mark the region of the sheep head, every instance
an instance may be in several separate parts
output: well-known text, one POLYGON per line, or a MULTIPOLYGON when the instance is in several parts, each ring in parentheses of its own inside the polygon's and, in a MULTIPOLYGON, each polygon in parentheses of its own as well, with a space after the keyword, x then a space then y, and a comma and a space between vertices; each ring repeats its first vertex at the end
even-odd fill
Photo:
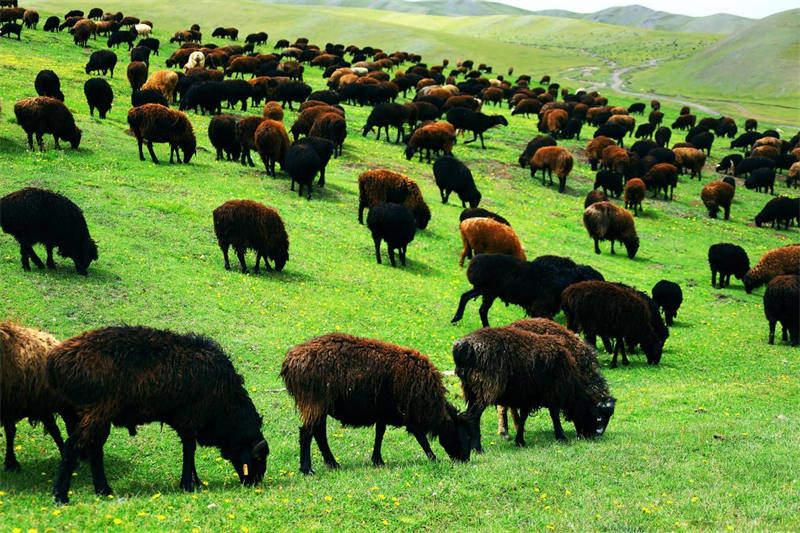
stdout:
POLYGON ((588 439, 595 438, 603 435, 614 412, 616 400, 610 396, 604 398, 595 405, 590 405, 588 411, 582 414, 582 416, 576 416, 574 421, 578 437, 588 439))
POLYGON ((446 408, 447 412, 446 419, 438 432, 439 442, 452 460, 460 462, 469 462, 473 438, 473 422, 470 416, 465 413, 458 413, 455 407, 447 402, 446 408))

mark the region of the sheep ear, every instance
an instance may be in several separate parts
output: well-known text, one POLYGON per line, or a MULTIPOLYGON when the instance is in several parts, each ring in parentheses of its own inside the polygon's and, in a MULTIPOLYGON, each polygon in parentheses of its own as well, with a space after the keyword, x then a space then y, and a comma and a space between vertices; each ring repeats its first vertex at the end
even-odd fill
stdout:
POLYGON ((266 440, 263 439, 255 445, 252 450, 253 456, 259 460, 265 458, 269 452, 268 446, 266 440))

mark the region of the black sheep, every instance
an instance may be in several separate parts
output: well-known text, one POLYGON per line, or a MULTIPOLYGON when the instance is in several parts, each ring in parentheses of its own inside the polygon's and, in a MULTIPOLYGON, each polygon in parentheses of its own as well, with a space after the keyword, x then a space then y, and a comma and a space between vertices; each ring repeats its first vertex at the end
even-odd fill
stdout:
POLYGON ((736 139, 731 142, 730 147, 731 149, 736 148, 742 148, 744 152, 748 152, 752 147, 755 142, 762 137, 761 133, 754 131, 749 131, 745 133, 740 135, 736 139))
POLYGON ((175 429, 183 444, 183 461, 180 485, 183 490, 192 492, 199 483, 194 461, 196 445, 219 447, 221 456, 231 461, 242 483, 248 485, 258 483, 264 476, 268 447, 261 431, 262 420, 243 385, 244 381, 234 368, 229 358, 214 340, 195 334, 180 334, 143 327, 120 326, 89 331, 60 343, 50 354, 47 365, 48 382, 65 402, 79 414, 80 420, 66 442, 53 489, 56 503, 67 503, 70 483, 80 453, 89 453, 95 493, 105 496, 112 493, 103 468, 103 449, 112 424, 126 429, 134 436, 138 425, 160 420, 175 429))
POLYGON ((307 186, 307 199, 310 200, 311 196, 313 180, 316 175, 322 168, 322 163, 316 151, 310 146, 302 144, 293 143, 289 148, 286 154, 284 162, 284 168, 291 178, 291 190, 294 191, 295 182, 299 184, 299 189, 298 194, 302 197, 303 188, 307 186))
POLYGON ((366 136, 372 129, 377 128, 377 133, 376 140, 380 140, 381 128, 385 128, 386 140, 390 141, 389 132, 389 126, 397 128, 397 136, 395 142, 397 144, 405 134, 404 129, 404 125, 410 122, 412 113, 410 109, 402 104, 392 103, 380 103, 374 107, 367 119, 367 121, 362 130, 362 136, 366 136))
POLYGON ((775 165, 775 161, 773 159, 765 157, 747 157, 735 166, 734 175, 738 177, 744 174, 749 174, 756 170, 761 168, 774 169, 775 165))
POLYGON ((745 187, 748 189, 754 189, 759 193, 763 187, 765 193, 770 192, 770 194, 774 194, 774 184, 776 172, 774 168, 761 167, 751 171, 750 174, 745 181, 745 187))
POLYGON ((765 314, 769 324, 769 344, 774 344, 775 330, 778 321, 782 326, 782 340, 790 342, 791 346, 798 346, 800 342, 800 307, 798 303, 800 299, 800 275, 782 275, 774 278, 768 284, 763 297, 765 314))
POLYGON ((303 82, 297 81, 289 81, 278 85, 278 93, 277 100, 281 102, 284 107, 288 106, 290 110, 294 111, 292 104, 294 102, 301 103, 305 101, 312 91, 311 87, 303 82))
POLYGON ((647 104, 641 102, 637 102, 630 105, 627 110, 629 114, 638 114, 643 115, 647 104))
POLYGON ((638 126, 634 134, 637 139, 652 138, 655 128, 652 124, 647 123, 643 123, 638 126))
POLYGON ((710 131, 701 131, 694 134, 690 130, 690 134, 686 136, 687 142, 691 143, 694 147, 701 151, 705 150, 709 156, 715 136, 710 131))
POLYGON ((652 298, 664 312, 665 321, 667 326, 672 326, 678 310, 683 300, 682 291, 678 284, 667 280, 661 280, 653 286, 651 292, 652 298))
MULTIPOLYGON (((374 241, 377 263, 381 264, 380 242, 386 240, 391 266, 396 266, 394 250, 397 250, 402 266, 406 266, 406 257, 407 245, 413 241, 416 231, 417 225, 412 211, 402 203, 390 201, 371 207, 367 217, 367 226, 371 232, 374 241)), ((405 198, 392 198, 387 191, 387 199, 405 201, 405 198)))
POLYGON ((93 116, 94 109, 97 108, 101 119, 105 119, 108 112, 111 108, 113 100, 113 92, 111 87, 105 79, 101 78, 91 78, 84 83, 84 91, 90 110, 90 115, 93 116))
POLYGON ((334 106, 339 104, 341 100, 338 93, 332 90, 320 90, 312 92, 308 97, 308 100, 315 100, 324 102, 330 105, 334 106))
POLYGON ((524 168, 529 164, 530 160, 538 149, 547 146, 556 146, 557 144, 555 140, 549 135, 537 135, 536 137, 530 140, 523 151, 519 156, 518 161, 521 167, 524 168))
POLYGON ((138 35, 137 31, 133 28, 129 30, 117 30, 107 39, 107 47, 118 46, 124 43, 128 45, 129 52, 133 48, 134 42, 138 35))
POLYGON ((42 70, 37 75, 34 84, 35 90, 39 96, 47 96, 55 98, 63 102, 64 100, 64 95, 60 88, 60 82, 59 78, 55 72, 51 70, 42 70))
POLYGON ((505 117, 501 115, 493 115, 491 116, 465 108, 453 108, 447 112, 447 121, 453 125, 458 130, 469 131, 473 133, 473 139, 464 141, 464 145, 475 141, 480 138, 482 148, 485 149, 484 138, 483 133, 492 127, 499 125, 507 126, 508 123, 505 117))
POLYGON ((459 221, 462 222, 469 218, 474 218, 478 217, 489 218, 506 225, 510 227, 510 223, 505 218, 498 214, 482 208, 474 208, 468 207, 462 211, 459 217, 459 221))
POLYGON ((93 72, 99 72, 101 71, 104 76, 110 71, 110 77, 113 79, 114 68, 117 62, 117 57, 115 53, 109 50, 99 50, 92 53, 85 68, 85 72, 87 75, 93 72))
POLYGON ((223 100, 227 100, 228 108, 230 109, 234 108, 237 103, 241 103, 241 111, 247 111, 247 100, 253 96, 253 89, 251 84, 244 80, 238 79, 233 79, 231 80, 225 80, 222 82, 223 100))
POLYGON ((332 157, 334 150, 334 145, 332 141, 318 136, 305 136, 292 143, 298 145, 307 145, 314 149, 321 163, 320 176, 317 184, 320 188, 325 186, 325 173, 326 167, 332 157))
POLYGON ((666 147, 670 141, 671 135, 671 131, 667 126, 663 126, 658 128, 655 132, 654 137, 656 144, 661 147, 666 147))
POLYGON ((150 103, 159 104, 167 107, 168 103, 162 92, 154 89, 147 89, 143 90, 133 91, 131 97, 131 103, 132 107, 138 107, 150 103))
POLYGON ((583 123, 580 119, 572 118, 567 121, 566 125, 562 128, 561 133, 561 137, 565 139, 574 139, 579 140, 582 127, 583 123))
POLYGON ((13 235, 20 245, 21 259, 23 270, 30 270, 29 258, 42 270, 45 266, 31 247, 37 243, 43 243, 47 251, 47 267, 54 270, 53 248, 57 247, 59 256, 72 259, 78 273, 84 276, 88 276, 87 267, 98 257, 96 244, 91 238, 81 209, 67 198, 51 191, 37 188, 24 188, 0 199, 0 226, 4 232, 13 235))
POLYGON ((737 279, 742 279, 750 269, 749 258, 745 250, 740 246, 729 243, 718 243, 709 247, 708 254, 708 260, 711 271, 711 275, 712 287, 716 287, 716 278, 718 272, 720 275, 720 281, 719 288, 724 288, 730 284, 730 278, 732 273, 737 279))
POLYGON ((33 135, 35 134, 40 151, 44 151, 43 134, 53 134, 55 149, 60 148, 59 140, 67 140, 73 149, 78 149, 82 135, 81 131, 75 124, 74 117, 64 103, 55 98, 44 96, 39 97, 23 99, 15 103, 14 110, 17 123, 26 131, 29 148, 33 150, 33 135))
POLYGON ((722 158, 719 164, 715 167, 716 172, 721 172, 727 174, 733 174, 736 166, 744 160, 744 156, 740 154, 729 154, 722 158))
POLYGON ((22 25, 17 23, 9 22, 0 27, 0 37, 4 36, 8 36, 10 38, 11 35, 17 35, 17 40, 21 40, 22 25))
POLYGON ((628 150, 629 154, 632 152, 637 154, 641 158, 643 158, 649 154, 653 150, 660 147, 654 142, 648 139, 645 139, 634 142, 628 150))
POLYGON ((236 137, 235 132, 235 128, 238 117, 229 114, 215 115, 209 123, 208 130, 208 136, 210 141, 215 148, 217 161, 227 158, 228 161, 238 161, 241 153, 241 146, 236 137))
POLYGON ((130 61, 141 61, 149 66, 149 58, 152 50, 148 47, 142 46, 135 46, 130 52, 130 61))
POLYGON ((160 42, 157 38, 148 37, 142 39, 138 42, 137 47, 148 47, 151 51, 152 55, 159 55, 160 42))
POLYGON ((60 24, 60 20, 58 16, 51 16, 47 18, 43 27, 43 31, 48 32, 57 32, 60 24))
POLYGON ((469 203, 469 207, 476 208, 479 204, 482 196, 476 187, 470 170, 465 164, 451 155, 442 155, 433 163, 433 171, 436 183, 439 188, 443 205, 447 203, 451 192, 456 192, 462 204, 462 208, 466 207, 466 203, 469 203))
POLYGON ((625 127, 619 124, 604 124, 597 128, 592 138, 596 138, 600 136, 608 137, 618 142, 619 146, 623 147, 624 145, 623 141, 627 131, 625 127))
POLYGON ((181 99, 179 109, 182 110, 192 109, 197 112, 198 107, 203 115, 207 112, 212 115, 220 114, 222 102, 224 98, 224 87, 223 82, 211 81, 206 81, 192 84, 181 99))
POLYGON ((608 196, 609 191, 617 198, 619 198, 623 190, 623 179, 622 175, 611 170, 601 170, 597 172, 593 188, 595 189, 602 188, 603 192, 608 196))
POLYGON ((760 212, 755 216, 755 223, 758 228, 764 224, 771 223, 773 228, 777 225, 779 230, 782 222, 788 231, 790 223, 796 219, 800 221, 800 198, 790 198, 783 196, 782 197, 774 198, 768 201, 760 212))

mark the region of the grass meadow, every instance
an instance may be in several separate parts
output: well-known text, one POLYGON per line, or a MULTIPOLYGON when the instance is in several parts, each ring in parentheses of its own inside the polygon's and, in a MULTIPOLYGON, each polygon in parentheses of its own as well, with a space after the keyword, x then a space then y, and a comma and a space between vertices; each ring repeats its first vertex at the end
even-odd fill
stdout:
MULTIPOLYGON (((594 442, 578 441, 571 424, 564 424, 569 442, 555 443, 548 413, 537 413, 528 423, 526 449, 495 436, 496 420, 491 410, 482 417, 485 453, 464 464, 451 463, 438 443, 431 445, 441 461, 429 463, 414 439, 402 429, 389 429, 384 442, 384 469, 370 466, 373 429, 329 426, 330 444, 342 468, 328 471, 314 446, 311 455, 318 474, 306 478, 298 472, 298 416, 277 374, 287 349, 314 336, 337 330, 419 348, 442 370, 452 370, 452 341, 480 327, 476 301, 470 304, 461 323, 449 324, 460 294, 470 286, 459 266, 458 201, 441 205, 430 165, 404 159, 402 147, 360 133, 370 109, 346 106, 349 133, 342 157, 329 163, 325 189, 315 188, 311 202, 290 192, 287 174, 267 177, 263 168, 216 161, 206 134, 209 117, 190 114, 199 143, 198 153, 188 166, 166 164, 167 145, 154 145, 162 164, 139 162, 135 139, 126 132, 129 91, 124 50, 112 82, 116 102, 107 120, 90 118, 82 91, 87 55, 106 44, 99 40, 80 50, 68 34, 44 34, 40 29, 0 43, 0 196, 29 185, 59 191, 81 206, 100 252, 86 279, 77 275, 71 262, 57 258, 58 270, 22 272, 15 240, 0 234, 0 317, 47 330, 62 339, 101 326, 126 323, 202 333, 219 341, 233 361, 264 420, 263 430, 271 448, 263 485, 242 489, 232 467, 212 448, 198 449, 197 470, 207 485, 192 495, 179 491, 180 444, 173 430, 151 423, 131 439, 125 430, 114 428, 104 450, 113 498, 95 497, 87 464, 79 465, 69 506, 55 507, 50 494, 59 456, 50 438, 20 421, 16 442, 22 473, 0 473, 0 531, 103 531, 442 530, 640 530, 800 530, 800 490, 797 467, 800 444, 800 352, 784 344, 768 346, 761 288, 748 296, 737 279, 725 290, 711 288, 706 256, 709 244, 734 241, 746 249, 753 265, 767 249, 800 241, 797 226, 785 231, 754 227, 753 218, 769 197, 738 185, 730 221, 708 219, 699 197, 702 185, 716 178, 712 165, 728 152, 726 140, 717 140, 701 182, 682 177, 672 202, 648 198, 636 223, 642 244, 636 259, 610 254, 607 242, 598 257, 581 222, 584 198, 594 180, 582 150, 593 129, 585 127, 579 141, 561 141, 577 158, 564 195, 544 186, 515 160, 536 130, 535 118, 511 117, 508 108, 488 109, 508 116, 509 126, 488 131, 485 149, 459 141, 453 153, 470 166, 487 208, 508 217, 530 257, 556 253, 593 266, 607 278, 648 290, 661 278, 681 284, 685 297, 658 367, 648 367, 640 353, 627 368, 609 369, 609 354, 598 355, 618 407, 605 435, 594 442), (375 167, 388 167, 417 180, 432 211, 432 223, 409 244, 407 268, 394 268, 376 264, 370 232, 357 222, 357 175, 375 167), (249 198, 273 206, 281 213, 290 238, 290 259, 282 273, 248 275, 224 270, 212 227, 211 210, 233 198, 249 198), (54 68, 84 137, 78 150, 54 150, 49 136, 44 153, 29 150, 12 112, 15 100, 34 95, 33 78, 42 68, 54 68)), ((432 31, 435 26, 367 23, 359 10, 311 9, 242 2, 236 6, 205 1, 177 6, 147 0, 136 4, 136 13, 152 19, 163 48, 150 69, 160 68, 174 47, 166 42, 173 32, 197 21, 209 32, 217 23, 270 32, 270 41, 304 35, 322 45, 326 40, 420 51, 433 62, 462 55, 505 66, 511 52, 534 51, 523 71, 534 75, 591 63, 591 57, 557 48, 538 48, 432 31)), ((491 324, 499 326, 524 316, 520 308, 497 305, 490 311, 491 324)), ((320 69, 306 67, 306 81, 316 89, 324 87, 320 69)), ((464 407, 456 377, 447 376, 450 400, 464 407)), ((62 2, 41 2, 42 16, 67 11, 62 2)), ((666 122, 671 123, 680 107, 666 103, 666 122)), ((611 94, 612 103, 627 105, 633 100, 611 94)), ((782 178, 775 192, 787 194, 782 178)), ((286 125, 297 116, 287 110, 286 125)))

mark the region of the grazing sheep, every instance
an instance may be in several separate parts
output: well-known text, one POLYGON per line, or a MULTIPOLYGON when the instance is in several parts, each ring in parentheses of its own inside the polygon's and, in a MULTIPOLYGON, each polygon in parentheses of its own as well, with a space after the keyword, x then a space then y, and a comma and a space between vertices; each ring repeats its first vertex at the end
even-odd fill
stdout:
POLYGON ((639 102, 638 102, 631 104, 627 109, 628 113, 633 114, 638 114, 643 115, 643 114, 645 110, 645 103, 639 102))
POLYGON ((423 149, 426 154, 426 162, 431 163, 431 151, 437 153, 452 154, 452 149, 456 139, 455 129, 452 124, 441 122, 433 122, 431 123, 425 123, 415 130, 412 133, 408 138, 405 153, 407 160, 411 159, 415 153, 419 152, 419 161, 422 162, 423 154, 423 149))
POLYGON ((96 244, 91 238, 81 209, 67 198, 51 191, 37 188, 24 188, 0 198, 0 228, 5 232, 15 237, 20 246, 22 269, 30 271, 30 258, 40 270, 45 266, 31 247, 38 242, 44 244, 47 251, 46 263, 48 268, 55 269, 52 250, 57 247, 59 256, 72 259, 78 273, 84 276, 88 275, 87 268, 98 257, 96 244))
POLYGON ((377 128, 377 133, 376 140, 380 139, 381 128, 385 128, 385 134, 387 142, 390 140, 389 133, 389 126, 397 128, 397 136, 395 142, 397 144, 404 135, 404 125, 408 123, 411 127, 416 120, 416 108, 410 107, 400 104, 388 102, 390 103, 381 103, 374 107, 367 119, 367 121, 362 130, 362 136, 366 136, 373 128, 377 128))
POLYGON ((89 453, 95 493, 105 496, 112 494, 103 469, 103 448, 112 424, 127 428, 131 435, 135 435, 137 425, 157 421, 168 424, 178 433, 183 445, 183 461, 180 487, 189 493, 200 483, 193 460, 196 446, 219 446, 221 456, 231 461, 242 483, 248 485, 258 483, 264 476, 268 446, 260 430, 262 421, 229 358, 214 340, 195 334, 180 335, 169 331, 143 327, 121 326, 88 331, 61 343, 50 353, 47 363, 48 383, 68 406, 78 413, 79 420, 66 442, 53 489, 56 503, 67 503, 70 483, 80 452, 89 453))
POLYGON ((447 121, 457 130, 469 131, 473 133, 473 139, 464 141, 464 145, 475 141, 480 138, 482 148, 485 149, 484 138, 484 132, 497 125, 508 126, 506 118, 501 115, 486 115, 480 112, 464 108, 454 108, 447 112, 447 121))
POLYGON ((139 36, 135 29, 130 30, 120 30, 113 32, 107 41, 107 47, 118 46, 124 43, 128 45, 129 52, 133 48, 135 39, 139 36))
POLYGON ((359 427, 375 424, 376 436, 371 460, 375 466, 382 466, 381 446, 386 425, 403 426, 414 435, 428 458, 435 461, 435 456, 429 445, 427 435, 438 435, 440 443, 451 458, 460 461, 469 461, 472 423, 445 400, 446 392, 439 372, 424 355, 413 349, 339 333, 331 333, 308 341, 289 350, 283 362, 280 374, 290 395, 294 398, 303 422, 300 432, 300 470, 305 474, 313 473, 310 450, 312 437, 316 440, 326 465, 334 469, 339 466, 329 447, 326 432, 326 420, 329 415, 346 425, 359 427))
POLYGON ((602 159, 603 150, 609 146, 614 145, 614 141, 610 138, 603 136, 599 136, 589 141, 586 146, 585 151, 586 156, 591 166, 591 171, 596 171, 598 164, 602 159))
POLYGON ((230 270, 228 250, 232 245, 239 260, 242 273, 248 273, 244 255, 248 248, 256 251, 256 261, 254 272, 259 274, 259 263, 263 256, 266 271, 273 271, 267 259, 272 259, 276 270, 281 272, 289 258, 289 242, 283 221, 275 209, 250 200, 230 200, 215 209, 213 214, 215 234, 220 248, 223 253, 225 269, 230 270))
POLYGON ((280 103, 272 101, 266 103, 263 109, 262 114, 263 118, 274 120, 282 122, 284 118, 284 113, 280 103))
POLYGON ((638 215, 638 211, 642 210, 642 202, 646 194, 646 186, 643 180, 637 178, 629 179, 625 186, 624 193, 625 209, 633 209, 634 215, 638 215))
POLYGON ((262 119, 254 133, 254 145, 264 165, 268 175, 275 177, 275 163, 278 162, 283 170, 284 167, 284 159, 289 148, 290 142, 287 132, 282 122, 275 121, 267 119, 262 119))
POLYGON ((481 194, 476 187, 471 173, 468 167, 462 162, 450 155, 443 155, 436 160, 433 166, 433 171, 436 183, 440 190, 441 199, 443 204, 447 203, 450 194, 454 191, 457 193, 462 204, 463 209, 468 201, 470 207, 477 207, 481 199, 481 194))
POLYGON ((68 141, 73 149, 77 149, 80 143, 82 132, 75 124, 74 118, 68 108, 58 99, 45 96, 26 98, 15 103, 14 110, 17 123, 23 128, 27 135, 29 149, 33 150, 33 135, 35 134, 40 151, 44 151, 43 134, 52 134, 54 138, 54 145, 56 149, 60 149, 59 140, 68 141))
POLYGON ((127 78, 131 87, 132 91, 139 91, 146 81, 148 76, 148 66, 146 63, 138 61, 132 61, 127 68, 127 78))
POLYGON ((786 181, 787 187, 792 187, 793 185, 796 189, 800 183, 800 162, 796 162, 792 164, 787 173, 786 181))
POLYGON ((559 181, 558 193, 563 193, 565 190, 566 180, 573 167, 573 155, 565 148, 557 146, 545 146, 537 150, 530 161, 531 176, 534 177, 537 170, 542 170, 542 185, 544 185, 546 175, 549 176, 549 184, 552 185, 552 175, 554 171, 559 181))
POLYGON ((746 273, 750 270, 749 259, 747 254, 742 247, 729 243, 717 243, 709 247, 708 254, 708 260, 711 271, 711 275, 712 287, 716 287, 716 277, 719 272, 720 278, 719 289, 724 288, 730 284, 730 277, 732 274, 738 279, 742 279, 746 273))
POLYGON ((184 64, 183 69, 185 73, 188 69, 196 68, 205 68, 205 54, 200 51, 194 51, 189 54, 188 61, 184 64))
POLYGON ((611 253, 614 254, 614 241, 620 241, 625 247, 629 258, 634 259, 639 247, 639 239, 635 229, 633 218, 629 212, 609 202, 598 202, 587 207, 584 212, 583 221, 587 231, 594 241, 595 254, 600 254, 599 241, 611 240, 611 253))
POLYGON ((731 149, 736 148, 742 148, 745 153, 749 151, 753 146, 756 141, 762 138, 762 134, 756 131, 749 131, 745 133, 740 135, 736 139, 731 142, 730 147, 731 149))
POLYGON ((0 37, 5 36, 11 37, 11 35, 16 35, 18 41, 21 40, 22 25, 13 22, 9 22, 0 27, 0 37))
POLYGON ((209 123, 208 130, 208 135, 209 139, 216 151, 216 160, 218 161, 227 158, 228 161, 238 161, 241 151, 241 146, 236 137, 236 124, 238 119, 237 115, 223 114, 214 116, 209 123))
POLYGON ((111 108, 113 100, 113 92, 111 87, 105 79, 101 78, 91 78, 84 83, 84 93, 90 109, 90 115, 93 116, 94 109, 97 108, 101 119, 105 119, 108 112, 111 108))
POLYGON ((610 190, 614 197, 619 198, 623 190, 623 179, 622 175, 611 170, 601 170, 597 172, 593 188, 594 189, 602 188, 603 195, 607 195, 610 190))
POLYGON ((751 293, 753 289, 757 288, 767 283, 775 277, 780 275, 789 274, 800 274, 800 244, 793 244, 769 250, 762 256, 757 265, 752 268, 744 275, 742 279, 747 293, 751 293))
POLYGON ((327 139, 313 136, 307 136, 294 141, 293 145, 301 145, 310 146, 315 152, 320 161, 321 167, 319 171, 320 175, 317 185, 320 187, 325 187, 325 173, 326 167, 333 155, 334 147, 333 143, 327 139))
POLYGON ((199 108, 203 115, 207 110, 210 115, 221 114, 222 101, 225 96, 222 82, 214 81, 200 81, 191 84, 184 95, 182 95, 179 110, 184 111, 191 109, 195 111, 199 108))
POLYGON ((714 135, 708 131, 701 131, 694 134, 694 129, 687 134, 686 141, 694 146, 697 150, 706 150, 708 156, 709 156, 714 139, 714 135))
POLYGON ((296 120, 290 128, 294 140, 297 140, 300 136, 308 134, 317 118, 324 114, 331 112, 344 116, 344 112, 341 108, 328 105, 324 104, 312 106, 302 109, 296 120))
POLYGON ((527 260, 516 232, 509 226, 489 218, 470 218, 461 222, 459 227, 461 235, 463 247, 458 266, 463 267, 465 257, 470 260, 474 254, 491 253, 498 253, 510 255, 524 261, 527 260))
POLYGON ((650 306, 645 298, 633 289, 613 283, 602 281, 585 281, 568 286, 562 294, 562 308, 567 319, 567 327, 574 332, 583 331, 585 338, 593 347, 599 334, 608 350, 612 339, 616 339, 611 367, 616 369, 618 352, 622 352, 622 365, 629 365, 625 348, 641 344, 649 365, 655 365, 660 362, 666 338, 663 333, 655 330, 650 306))
POLYGON ((151 48, 144 46, 135 46, 130 52, 130 61, 141 61, 149 66, 149 60, 151 52, 151 48))
POLYGON ((608 388, 596 365, 579 360, 585 350, 580 346, 580 342, 558 334, 539 334, 511 325, 506 327, 481 329, 457 340, 453 346, 453 357, 457 376, 461 379, 463 393, 468 405, 467 414, 471 416, 474 424, 472 447, 478 452, 482 451, 480 436, 480 416, 489 405, 500 405, 519 409, 519 422, 515 444, 524 446, 524 424, 531 411, 544 407, 549 409, 556 440, 567 440, 560 421, 560 413, 575 424, 577 436, 581 438, 596 438, 603 434, 614 411, 616 400, 609 395, 608 388))
POLYGON ((153 90, 160 91, 169 104, 173 104, 175 91, 178 81, 178 75, 176 72, 169 70, 161 70, 150 75, 141 89, 144 90, 153 90))
POLYGON ((686 147, 681 147, 672 149, 676 159, 675 164, 681 174, 687 169, 691 171, 690 178, 697 176, 698 180, 701 180, 702 174, 702 170, 706 160, 706 154, 696 148, 686 147))
POLYGON ((774 184, 776 172, 774 168, 759 168, 752 171, 745 181, 745 187, 750 190, 754 189, 759 193, 763 187, 765 193, 769 192, 769 193, 774 195, 774 184))
POLYGON ((127 120, 137 140, 140 160, 146 161, 141 147, 145 141, 152 161, 158 165, 158 161, 151 144, 165 142, 170 144, 170 164, 173 164, 175 158, 181 164, 179 149, 183 151, 183 162, 188 164, 196 151, 196 140, 192 125, 185 113, 156 104, 146 104, 129 110, 127 120))
POLYGON ((159 104, 164 106, 168 106, 167 100, 164 97, 160 91, 148 89, 144 90, 133 91, 131 95, 131 103, 132 107, 139 107, 148 103, 159 104))
MULTIPOLYGON (((401 203, 387 202, 371 207, 367 217, 367 226, 370 230, 374 241, 377 263, 381 264, 380 244, 382 240, 386 241, 391 265, 396 266, 394 254, 394 249, 398 250, 401 265, 406 267, 406 252, 408 243, 412 242, 416 232, 416 221, 410 209, 401 203)), ((404 189, 397 199, 405 199, 406 192, 404 189)))
POLYGON ((281 83, 278 87, 278 99, 284 107, 288 106, 291 111, 294 111, 292 104, 297 103, 299 104, 307 100, 313 89, 308 85, 300 81, 287 81, 289 82, 281 83))
POLYGON ((591 190, 587 195, 584 202, 584 208, 595 203, 607 201, 609 200, 607 195, 604 191, 600 190, 591 190))
POLYGON ((664 312, 665 321, 667 326, 673 326, 674 320, 683 300, 682 290, 677 283, 666 280, 661 280, 655 284, 651 290, 652 298, 664 312))
POLYGON ((526 147, 520 155, 518 160, 520 167, 524 168, 527 166, 531 159, 538 149, 547 146, 556 146, 556 142, 550 135, 536 135, 538 136, 527 143, 526 147))
POLYGON ((672 200, 674 189, 677 184, 678 178, 678 171, 675 165, 667 163, 658 163, 650 168, 650 169, 644 176, 643 180, 647 189, 653 190, 653 198, 656 198, 659 191, 663 189, 665 200, 672 200), (669 196, 666 194, 669 188, 669 196))
POLYGON ((655 126, 659 126, 662 122, 664 117, 664 113, 663 113, 658 110, 652 110, 648 117, 648 122, 655 126))
POLYGON ((60 20, 58 16, 49 16, 46 20, 43 26, 43 31, 48 32, 57 32, 60 24, 60 20))
POLYGON ((337 158, 342 154, 344 141, 347 135, 347 127, 345 118, 341 114, 334 112, 326 112, 317 116, 312 125, 308 135, 327 139, 333 143, 334 149, 334 157, 337 158))
POLYGON ((623 141, 625 136, 628 132, 624 126, 617 124, 604 124, 597 128, 592 138, 605 137, 612 139, 618 143, 620 147, 624 147, 624 143, 623 141))
POLYGON ((771 223, 773 228, 777 225, 779 230, 781 223, 784 223, 786 231, 788 230, 790 223, 797 219, 800 223, 800 199, 783 196, 769 200, 755 218, 756 227, 760 227, 764 224, 771 223))
POLYGON ((722 158, 719 164, 715 168, 716 172, 720 172, 731 175, 734 174, 735 168, 745 157, 740 154, 729 154, 722 158))
POLYGON ((299 196, 302 196, 303 188, 307 186, 307 199, 311 200, 311 195, 313 180, 316 175, 322 169, 322 162, 316 151, 313 147, 305 144, 295 142, 289 147, 284 160, 284 166, 291 179, 291 190, 294 191, 295 182, 299 183, 299 196))
POLYGON ((241 146, 241 163, 243 166, 247 164, 254 166, 250 153, 251 150, 256 150, 255 141, 255 131, 264 119, 263 117, 253 116, 248 116, 239 120, 236 124, 236 138, 241 146))
POLYGON ((782 326, 782 338, 784 342, 789 341, 792 347, 800 345, 800 305, 800 275, 780 275, 772 279, 768 284, 763 296, 765 315, 769 324, 769 345, 774 344, 776 323, 780 322, 782 326))
POLYGON ((666 127, 659 127, 655 132, 654 137, 656 144, 661 147, 666 147, 670 141, 671 135, 671 130, 666 127))
POLYGON ((159 55, 160 40, 150 37, 140 39, 140 40, 137 46, 142 46, 150 48, 152 55, 159 55))
POLYGON ((510 223, 503 217, 498 214, 482 208, 468 208, 463 209, 459 217, 459 221, 462 222, 469 218, 476 218, 480 217, 489 218, 506 225, 510 226, 510 223))
POLYGON ((63 441, 59 429, 52 414, 59 409, 58 401, 46 380, 46 364, 48 352, 57 344, 57 340, 49 333, 7 322, 0 322, 0 375, 4 378, 0 382, 0 402, 4 408, 0 417, 6 438, 4 467, 6 471, 20 471, 20 465, 16 458, 14 442, 16 433, 16 422, 27 417, 31 423, 41 421, 61 452, 63 441))
POLYGON ((57 99, 62 102, 64 101, 64 95, 60 88, 60 79, 54 71, 50 70, 42 70, 37 75, 34 82, 34 88, 39 96, 48 96, 57 99))
POLYGON ((754 171, 764 168, 770 169, 774 169, 775 165, 775 161, 773 159, 765 157, 746 157, 739 163, 735 165, 734 176, 739 177, 746 174, 750 174, 754 171))
POLYGON ((109 50, 99 50, 92 53, 85 67, 85 72, 88 76, 93 72, 101 72, 104 77, 108 72, 113 80, 114 69, 117 62, 117 57, 115 53, 109 50))
POLYGON ((735 192, 735 188, 729 184, 722 181, 715 181, 704 186, 701 192, 701 200, 707 209, 710 218, 717 218, 720 207, 724 208, 724 219, 728 221, 730 214, 730 208, 735 192))
POLYGON ((417 183, 407 177, 392 171, 384 169, 376 169, 363 172, 358 176, 359 197, 358 222, 363 225, 363 212, 365 208, 371 208, 376 205, 389 201, 387 197, 391 192, 405 188, 407 196, 403 204, 411 210, 414 215, 418 229, 425 230, 431 218, 431 212, 424 199, 417 183))

